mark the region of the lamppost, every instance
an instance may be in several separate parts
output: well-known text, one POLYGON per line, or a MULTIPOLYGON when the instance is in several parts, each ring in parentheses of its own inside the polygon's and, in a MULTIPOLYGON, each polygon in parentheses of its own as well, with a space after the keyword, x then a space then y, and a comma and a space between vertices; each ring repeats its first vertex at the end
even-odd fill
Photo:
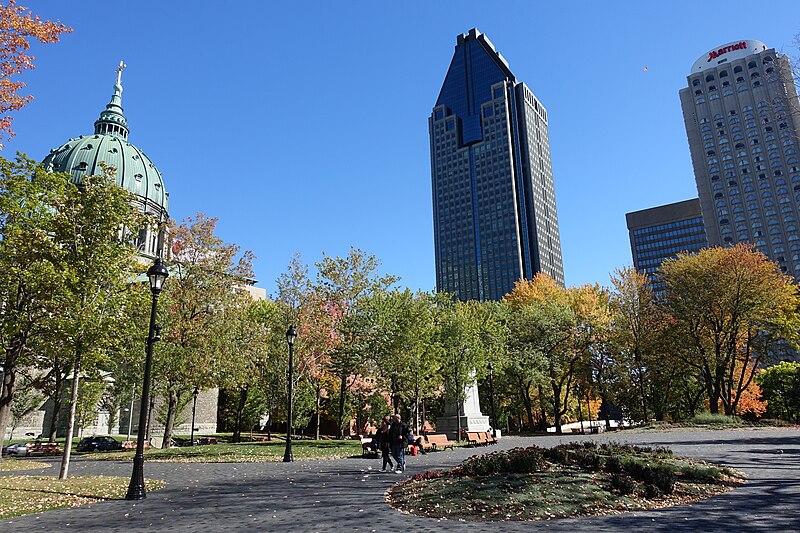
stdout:
POLYGON ((159 338, 160 327, 156 325, 156 313, 159 294, 169 273, 158 256, 147 272, 152 294, 152 302, 148 337, 146 341, 146 356, 139 417, 139 423, 137 431, 137 444, 133 464, 133 472, 126 496, 126 500, 139 500, 146 498, 143 469, 144 461, 144 452, 145 428, 147 424, 147 415, 150 389, 153 346, 159 338))
POLYGON ((495 403, 493 383, 493 366, 490 362, 488 365, 489 375, 490 402, 491 406, 492 418, 493 422, 492 427, 492 437, 496 440, 496 427, 498 423, 496 416, 495 407, 495 403))
POLYGON ((199 391, 196 386, 193 391, 193 404, 191 428, 191 434, 190 438, 191 444, 193 447, 195 443, 194 440, 195 424, 196 408, 197 398, 199 391))
POLYGON ((286 337, 289 351, 288 382, 287 418, 287 432, 285 452, 283 462, 293 462, 291 434, 292 436, 292 409, 293 387, 293 345, 297 334, 294 327, 290 326, 286 333, 286 337))

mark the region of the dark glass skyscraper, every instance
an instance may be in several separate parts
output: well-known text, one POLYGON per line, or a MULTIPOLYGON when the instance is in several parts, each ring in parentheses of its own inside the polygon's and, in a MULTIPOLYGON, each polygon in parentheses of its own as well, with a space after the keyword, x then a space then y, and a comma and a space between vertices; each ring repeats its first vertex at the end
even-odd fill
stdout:
POLYGON ((475 28, 459 37, 443 86, 429 119, 437 290, 454 293, 461 300, 497 300, 511 291, 516 280, 544 271, 563 286, 564 277, 548 136, 547 111, 526 86, 516 80, 507 63, 488 39, 475 28))

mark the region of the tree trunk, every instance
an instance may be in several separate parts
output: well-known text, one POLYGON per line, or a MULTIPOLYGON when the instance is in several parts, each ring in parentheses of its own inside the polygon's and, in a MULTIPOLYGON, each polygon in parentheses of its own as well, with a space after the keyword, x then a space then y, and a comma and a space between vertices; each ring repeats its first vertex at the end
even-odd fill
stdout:
POLYGON ((59 476, 59 480, 63 480, 67 479, 71 454, 72 440, 75 422, 79 388, 79 375, 81 354, 76 349, 76 357, 73 369, 73 378, 67 427, 66 437, 59 476))
POLYGON ((556 434, 562 434, 561 421, 561 403, 560 392, 561 388, 554 383, 552 386, 554 396, 553 401, 554 412, 555 422, 555 430, 556 434))
POLYGON ((239 400, 237 408, 236 417, 236 425, 234 430, 233 439, 234 442, 239 443, 241 442, 241 434, 243 413, 247 398, 248 394, 248 388, 243 386, 240 390, 239 400))
POLYGON ((539 422, 539 429, 545 433, 547 429, 547 417, 544 399, 544 395, 542 386, 538 385, 537 387, 539 399, 539 406, 541 414, 541 419, 539 422))
POLYGON ((343 431, 345 398, 346 388, 346 384, 347 376, 343 374, 341 377, 340 388, 339 408, 338 419, 338 438, 342 439, 344 435, 343 431))
POLYGON ((168 408, 164 432, 164 436, 162 444, 162 449, 168 449, 172 444, 173 429, 179 398, 179 394, 173 387, 169 387, 168 408))
POLYGON ((4 437, 11 413, 11 404, 13 396, 16 391, 16 376, 17 372, 16 363, 23 349, 23 343, 12 343, 12 346, 6 351, 4 363, 3 381, 0 396, 0 450, 4 445, 4 437))
POLYGON ((151 434, 151 429, 153 413, 155 408, 155 394, 152 393, 152 387, 151 392, 149 400, 147 422, 145 430, 145 438, 149 441, 151 434))
POLYGON ((52 398, 53 402, 53 414, 50 421, 48 442, 55 443, 57 436, 58 422, 60 418, 60 414, 63 404, 63 395, 66 376, 57 368, 55 374, 55 380, 54 393, 52 398))
POLYGON ((315 432, 315 439, 318 440, 320 439, 320 427, 321 419, 320 406, 321 408, 320 396, 321 392, 318 387, 316 391, 315 408, 316 429, 315 432))

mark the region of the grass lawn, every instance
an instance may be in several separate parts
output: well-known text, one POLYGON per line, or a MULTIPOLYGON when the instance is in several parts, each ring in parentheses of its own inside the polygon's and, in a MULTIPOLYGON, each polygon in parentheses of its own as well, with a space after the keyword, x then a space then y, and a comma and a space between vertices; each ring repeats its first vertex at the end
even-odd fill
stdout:
MULTIPOLYGON (((268 442, 206 445, 164 449, 149 449, 145 451, 146 461, 199 462, 273 462, 282 461, 285 449, 285 441, 278 439, 268 442)), ((292 445, 293 459, 298 460, 309 460, 332 459, 361 455, 362 447, 358 440, 293 440, 292 445)), ((134 451, 91 454, 93 458, 104 460, 132 459, 134 451)))
POLYGON ((387 500, 394 507, 409 514, 457 520, 536 520, 606 514, 671 506, 704 499, 731 489, 744 481, 741 474, 728 468, 672 456, 668 450, 612 445, 577 444, 573 443, 550 449, 531 447, 473 457, 454 469, 420 474, 397 484, 387 491, 387 500))
MULTIPOLYGON (((126 494, 130 478, 99 476, 77 476, 61 481, 54 477, 36 476, 0 476, 0 519, 4 519, 51 510, 79 506, 108 499, 122 499, 126 494)), ((145 482, 148 492, 164 487, 164 481, 147 479, 145 482)))
POLYGON ((40 468, 50 468, 51 464, 38 461, 19 459, 4 458, 0 463, 0 472, 16 471, 37 469, 40 468))

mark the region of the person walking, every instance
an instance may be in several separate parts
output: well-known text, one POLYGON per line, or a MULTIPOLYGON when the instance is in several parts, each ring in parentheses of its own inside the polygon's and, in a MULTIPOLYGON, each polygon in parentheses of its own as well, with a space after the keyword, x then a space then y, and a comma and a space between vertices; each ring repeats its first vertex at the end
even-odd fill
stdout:
POLYGON ((391 448, 388 436, 389 424, 385 421, 383 421, 378 429, 374 438, 383 460, 382 467, 382 471, 386 471, 387 465, 391 471, 394 467, 394 466, 391 460, 391 448))
POLYGON ((399 414, 395 414, 388 432, 388 438, 391 445, 391 452, 396 464, 396 473, 402 473, 405 469, 405 451, 407 444, 407 439, 410 432, 409 428, 406 424, 402 422, 399 414))

